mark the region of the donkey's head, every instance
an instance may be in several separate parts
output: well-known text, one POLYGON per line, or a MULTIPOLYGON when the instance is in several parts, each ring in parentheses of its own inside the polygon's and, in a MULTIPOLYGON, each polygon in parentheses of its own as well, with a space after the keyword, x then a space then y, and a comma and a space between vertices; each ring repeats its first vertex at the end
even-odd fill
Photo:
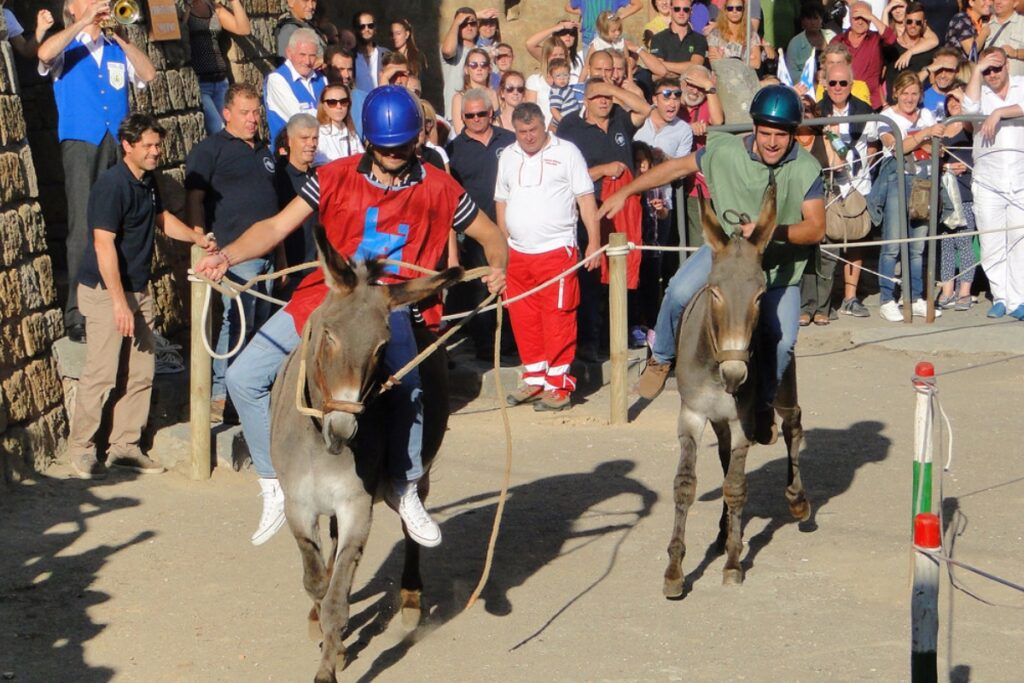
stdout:
POLYGON ((384 267, 377 261, 354 263, 337 252, 328 241, 323 226, 318 226, 315 233, 321 265, 329 291, 323 303, 310 318, 310 342, 306 348, 307 381, 314 403, 319 400, 324 414, 322 432, 328 450, 336 454, 357 432, 357 416, 364 411, 364 403, 373 383, 384 346, 390 338, 388 319, 390 310, 421 300, 457 282, 462 274, 461 268, 452 268, 436 275, 388 285, 377 283, 384 267))
POLYGON ((766 289, 766 279, 761 265, 764 252, 776 227, 776 214, 775 187, 773 183, 766 191, 759 216, 749 238, 743 238, 739 226, 730 239, 723 230, 713 210, 703 206, 703 230, 706 243, 713 249, 713 265, 708 279, 709 305, 709 331, 721 379, 729 393, 735 393, 747 379, 751 339, 758 320, 761 299, 766 289))

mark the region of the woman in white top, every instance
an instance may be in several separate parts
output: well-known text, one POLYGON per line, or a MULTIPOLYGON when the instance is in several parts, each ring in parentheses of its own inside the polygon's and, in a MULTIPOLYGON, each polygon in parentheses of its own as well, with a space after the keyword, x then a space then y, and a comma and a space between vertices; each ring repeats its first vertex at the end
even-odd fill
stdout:
POLYGON ((337 159, 363 153, 365 150, 356 133, 351 114, 350 89, 343 84, 335 82, 326 86, 320 96, 317 111, 317 119, 320 124, 318 147, 314 161, 315 167, 337 159))
MULTIPOLYGON (((902 150, 895 150, 895 136, 887 123, 879 123, 879 137, 886 151, 886 156, 871 194, 874 199, 884 195, 882 222, 882 240, 900 239, 900 217, 897 206, 897 192, 903 191, 908 201, 914 175, 926 178, 929 165, 926 152, 931 149, 930 138, 943 135, 943 125, 937 123, 931 111, 919 108, 922 90, 920 79, 914 71, 906 70, 895 78, 893 92, 897 103, 881 111, 882 116, 890 118, 901 132, 902 150), (897 178, 892 156, 898 152, 907 156, 904 178, 897 178)), ((893 278, 900 248, 899 244, 882 245, 879 260, 880 315, 887 321, 898 322, 904 320, 903 315, 895 299, 893 278)), ((910 292, 904 292, 904 296, 911 295, 913 316, 925 316, 928 310, 923 295, 923 240, 909 243, 910 292)), ((926 220, 912 222, 907 218, 909 237, 924 237, 928 229, 926 220)), ((935 310, 936 317, 942 312, 935 310)))
POLYGON ((548 63, 555 58, 566 59, 566 50, 563 43, 553 36, 543 43, 541 53, 541 65, 540 72, 530 75, 526 81, 526 101, 538 104, 545 116, 545 128, 551 123, 551 116, 549 98, 552 82, 551 77, 548 73, 548 63))

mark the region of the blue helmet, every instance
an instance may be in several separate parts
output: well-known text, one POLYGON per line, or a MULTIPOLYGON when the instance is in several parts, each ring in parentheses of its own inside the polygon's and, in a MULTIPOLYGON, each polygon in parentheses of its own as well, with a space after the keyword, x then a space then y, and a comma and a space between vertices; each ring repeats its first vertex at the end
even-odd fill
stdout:
POLYGON ((769 85, 757 91, 752 100, 749 109, 749 114, 755 123, 771 124, 788 128, 796 128, 803 121, 803 107, 800 97, 793 88, 781 85, 769 85))
POLYGON ((362 114, 362 125, 363 135, 367 142, 378 147, 397 147, 417 138, 423 127, 422 112, 419 104, 415 98, 405 87, 387 85, 373 89, 365 99, 362 114))

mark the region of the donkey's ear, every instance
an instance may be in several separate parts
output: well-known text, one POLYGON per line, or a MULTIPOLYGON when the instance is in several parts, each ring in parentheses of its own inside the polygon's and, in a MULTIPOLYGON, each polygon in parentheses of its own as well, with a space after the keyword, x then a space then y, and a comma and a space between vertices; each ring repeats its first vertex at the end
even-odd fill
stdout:
POLYGON ((421 277, 398 284, 386 285, 389 307, 395 308, 422 300, 460 281, 463 274, 463 269, 459 267, 447 269, 436 275, 421 277))
POLYGON ((723 230, 717 217, 712 207, 708 206, 703 196, 699 196, 700 211, 702 218, 703 231, 705 242, 711 247, 714 252, 718 252, 728 244, 729 238, 723 230))
POLYGON ((319 222, 314 229, 314 236, 317 246, 321 267, 323 271, 326 283, 330 289, 338 293, 347 295, 357 286, 357 278, 348 259, 337 252, 327 239, 325 228, 319 222))
POLYGON ((763 254, 777 227, 776 185, 773 180, 769 184, 764 196, 761 209, 753 231, 748 239, 756 246, 759 254, 763 254))

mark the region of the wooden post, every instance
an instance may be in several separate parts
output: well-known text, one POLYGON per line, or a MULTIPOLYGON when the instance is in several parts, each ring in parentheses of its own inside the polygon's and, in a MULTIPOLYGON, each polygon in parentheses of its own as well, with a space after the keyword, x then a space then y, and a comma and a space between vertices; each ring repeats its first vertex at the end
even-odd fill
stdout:
POLYGON ((933 420, 931 399, 934 389, 934 366, 928 362, 920 362, 915 367, 913 382, 916 393, 914 436, 913 490, 912 497, 912 523, 920 513, 932 513, 932 479, 933 447, 932 436, 933 420))
POLYGON ((912 618, 911 683, 937 683, 937 644, 939 624, 938 619, 938 600, 940 569, 938 560, 933 553, 941 548, 940 524, 938 516, 930 513, 921 513, 916 516, 914 528, 914 554, 915 558, 911 606, 912 618))
POLYGON ((626 234, 617 232, 610 234, 608 255, 609 265, 609 343, 611 371, 610 376, 611 403, 610 410, 610 423, 614 425, 628 423, 627 386, 628 340, 627 317, 627 289, 626 264, 628 252, 626 234))
MULTIPOLYGON (((210 412, 212 358, 206 353, 201 337, 206 322, 202 316, 206 285, 194 281, 191 286, 190 396, 191 454, 191 478, 195 480, 205 480, 210 478, 212 467, 210 412)), ((197 246, 192 246, 191 261, 193 266, 205 255, 205 251, 197 246)))

